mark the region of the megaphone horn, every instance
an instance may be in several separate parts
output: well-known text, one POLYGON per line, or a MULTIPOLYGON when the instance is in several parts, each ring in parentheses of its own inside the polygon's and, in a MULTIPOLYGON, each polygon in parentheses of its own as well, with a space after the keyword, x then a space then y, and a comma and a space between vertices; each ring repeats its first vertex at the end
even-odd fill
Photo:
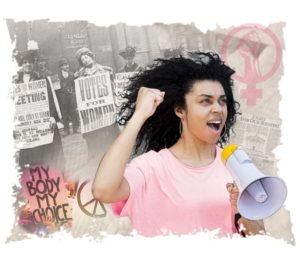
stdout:
POLYGON ((221 155, 223 161, 237 185, 239 191, 239 195, 237 203, 237 207, 240 214, 244 217, 251 220, 258 220, 266 218, 270 216, 279 210, 285 201, 287 194, 287 187, 283 180, 276 176, 271 176, 263 174, 253 163, 244 150, 234 144, 231 144, 224 148, 221 155))

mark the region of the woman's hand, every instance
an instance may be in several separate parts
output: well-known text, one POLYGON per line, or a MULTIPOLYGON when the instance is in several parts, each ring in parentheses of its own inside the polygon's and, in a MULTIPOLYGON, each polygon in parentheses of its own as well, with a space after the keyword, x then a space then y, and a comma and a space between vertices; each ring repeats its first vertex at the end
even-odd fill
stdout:
POLYGON ((163 102, 165 93, 157 89, 153 89, 144 87, 141 87, 138 93, 136 104, 135 114, 139 115, 145 120, 152 116, 159 105, 163 102))
MULTIPOLYGON (((238 222, 239 228, 239 230, 240 234, 242 230, 243 235, 246 236, 252 235, 261 234, 265 233, 264 225, 262 220, 249 220, 243 217, 241 217, 238 222)), ((238 188, 235 183, 227 183, 226 187, 230 195, 230 199, 231 207, 233 213, 236 214, 238 213, 237 205, 238 195, 239 197, 239 192, 238 188)))
POLYGON ((227 183, 226 186, 228 193, 229 191, 230 197, 230 201, 231 207, 233 214, 234 214, 238 213, 237 204, 238 197, 239 193, 239 190, 235 183, 227 183))
POLYGON ((78 78, 80 74, 79 75, 79 71, 76 71, 74 74, 74 78, 78 78))
POLYGON ((103 68, 103 70, 108 71, 111 75, 113 72, 113 68, 108 66, 102 66, 103 68))
POLYGON ((23 219, 31 219, 32 215, 31 208, 30 210, 30 205, 27 203, 22 209, 20 218, 23 219))

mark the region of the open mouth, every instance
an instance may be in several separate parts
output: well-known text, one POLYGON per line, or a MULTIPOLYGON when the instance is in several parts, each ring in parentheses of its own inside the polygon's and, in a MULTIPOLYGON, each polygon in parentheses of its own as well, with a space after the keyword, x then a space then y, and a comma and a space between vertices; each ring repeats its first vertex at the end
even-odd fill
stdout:
POLYGON ((209 121, 207 124, 210 128, 216 131, 220 131, 219 130, 221 126, 221 121, 209 121))

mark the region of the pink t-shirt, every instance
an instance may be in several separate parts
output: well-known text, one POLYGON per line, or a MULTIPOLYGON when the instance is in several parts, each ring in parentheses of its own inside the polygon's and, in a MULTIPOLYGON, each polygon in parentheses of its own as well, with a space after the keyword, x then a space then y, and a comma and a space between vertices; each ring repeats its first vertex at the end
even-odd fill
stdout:
POLYGON ((222 162, 220 157, 221 149, 217 147, 217 154, 215 160, 209 165, 199 168, 191 167, 180 162, 168 149, 164 149, 158 152, 150 151, 132 160, 127 166, 124 175, 128 182, 130 187, 130 194, 128 200, 111 204, 115 214, 121 216, 128 216, 131 220, 133 226, 139 234, 147 236, 152 236, 169 233, 180 234, 194 233, 198 231, 212 230, 219 229, 219 236, 222 236, 233 233, 232 213, 229 198, 229 194, 226 188, 226 183, 232 182, 231 176, 222 162))

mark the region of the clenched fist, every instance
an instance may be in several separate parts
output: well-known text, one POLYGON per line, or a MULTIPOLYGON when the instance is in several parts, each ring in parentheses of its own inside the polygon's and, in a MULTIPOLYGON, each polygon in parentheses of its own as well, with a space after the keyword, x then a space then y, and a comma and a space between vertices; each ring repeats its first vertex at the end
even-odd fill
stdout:
POLYGON ((157 89, 153 89, 144 87, 141 87, 138 93, 136 104, 135 114, 141 115, 144 120, 145 120, 152 116, 159 105, 163 102, 165 93, 157 89))

